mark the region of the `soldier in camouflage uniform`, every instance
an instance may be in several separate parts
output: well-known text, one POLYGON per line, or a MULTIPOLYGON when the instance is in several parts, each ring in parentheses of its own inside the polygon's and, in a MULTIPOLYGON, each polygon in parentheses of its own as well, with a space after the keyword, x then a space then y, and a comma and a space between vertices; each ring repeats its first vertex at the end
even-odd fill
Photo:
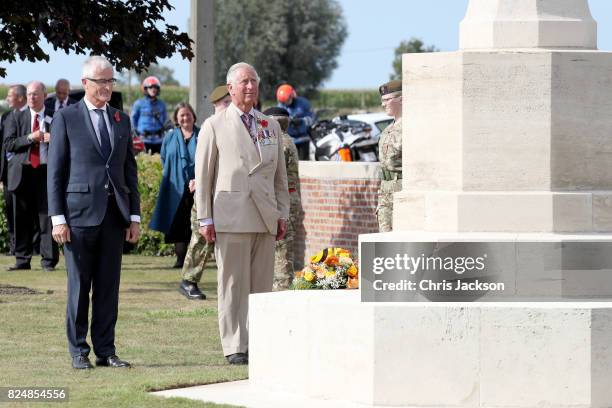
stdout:
POLYGON ((294 251, 293 246, 296 226, 301 204, 299 185, 299 160, 298 151, 291 137, 287 134, 287 130, 289 123, 289 113, 284 108, 274 107, 265 111, 264 114, 273 118, 278 121, 282 131, 282 140, 287 173, 288 187, 290 198, 290 216, 288 222, 286 234, 284 240, 276 241, 275 254, 275 260, 273 290, 280 290, 287 289, 290 285, 293 279, 294 271, 294 251))
MULTIPOLYGON (((191 225, 192 233, 182 269, 182 280, 179 286, 179 292, 189 299, 206 299, 205 294, 201 292, 198 286, 207 263, 214 256, 214 242, 208 243, 199 232, 199 222, 197 218, 197 211, 194 203, 191 212, 191 225)), ((232 103, 226 85, 221 85, 214 89, 209 98, 215 109, 215 114, 220 112, 232 103)), ((195 183, 192 179, 189 186, 191 192, 195 187, 195 183)))
POLYGON ((381 169, 381 182, 378 197, 378 205, 376 211, 380 232, 387 232, 392 231, 393 209, 393 193, 401 190, 402 176, 402 128, 401 124, 402 106, 402 84, 400 80, 393 80, 379 87, 379 91, 381 95, 381 101, 386 113, 394 118, 394 122, 387 127, 382 133, 379 140, 379 158, 381 169))

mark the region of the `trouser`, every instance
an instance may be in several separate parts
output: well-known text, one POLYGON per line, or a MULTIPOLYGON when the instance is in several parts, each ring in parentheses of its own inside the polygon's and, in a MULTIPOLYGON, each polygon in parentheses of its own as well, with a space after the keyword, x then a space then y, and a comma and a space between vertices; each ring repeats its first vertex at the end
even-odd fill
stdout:
POLYGON ((9 253, 14 256, 15 250, 14 222, 13 196, 13 193, 9 192, 6 186, 6 182, 4 182, 3 195, 5 205, 4 209, 7 222, 7 226, 9 243, 9 253))
POLYGON ((66 323, 69 351, 72 356, 89 354, 90 348, 86 340, 88 327, 89 294, 92 290, 92 307, 91 338, 96 356, 107 357, 115 354, 115 329, 118 313, 118 300, 123 243, 125 236, 126 222, 121 215, 113 196, 108 199, 107 213, 99 226, 89 227, 70 227, 71 241, 65 244, 65 256, 68 275, 68 285, 66 323))
POLYGON ((272 288, 273 278, 275 236, 268 233, 229 233, 217 232, 215 252, 218 266, 218 315, 220 332, 223 351, 225 356, 237 353, 243 353, 248 351, 248 296, 252 293, 270 292, 272 288))
POLYGON ((30 264, 33 253, 33 244, 36 232, 40 233, 40 252, 42 259, 40 264, 44 267, 54 267, 59 259, 59 249, 52 237, 52 227, 47 208, 46 165, 42 165, 35 169, 30 166, 23 166, 21 182, 19 186, 13 193, 15 248, 16 265, 26 266, 30 264))

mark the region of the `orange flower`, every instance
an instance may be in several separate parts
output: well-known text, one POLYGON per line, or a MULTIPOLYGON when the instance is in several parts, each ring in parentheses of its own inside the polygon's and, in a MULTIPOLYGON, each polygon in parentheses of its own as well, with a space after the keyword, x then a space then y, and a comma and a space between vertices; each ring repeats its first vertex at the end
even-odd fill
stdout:
POLYGON ((359 283, 358 278, 349 278, 347 282, 347 289, 358 289, 359 287, 359 283))
POLYGON ((329 256, 325 259, 325 264, 329 266, 334 266, 338 265, 339 259, 337 256, 333 255, 329 256))
POLYGON ((358 271, 355 265, 351 265, 347 270, 347 275, 352 278, 353 278, 357 277, 358 273, 358 271))
POLYGON ((299 278, 298 279, 303 277, 304 275, 304 271, 297 271, 295 274, 295 278, 299 278))

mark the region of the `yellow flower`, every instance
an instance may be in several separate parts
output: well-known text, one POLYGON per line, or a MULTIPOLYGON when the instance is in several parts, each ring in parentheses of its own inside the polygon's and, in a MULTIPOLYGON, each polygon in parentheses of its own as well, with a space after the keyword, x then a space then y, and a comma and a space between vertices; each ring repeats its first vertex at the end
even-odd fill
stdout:
POLYGON ((304 273, 304 279, 309 282, 311 282, 313 281, 315 277, 314 273, 308 271, 304 273))
POLYGON ((336 256, 341 257, 346 257, 350 258, 351 256, 350 252, 347 250, 343 248, 335 248, 334 252, 336 256))
POLYGON ((336 272, 333 270, 329 270, 325 273, 325 277, 332 277, 336 275, 336 272))
POLYGON ((358 271, 355 265, 351 265, 348 269, 347 271, 347 275, 353 278, 357 276, 358 275, 358 271))

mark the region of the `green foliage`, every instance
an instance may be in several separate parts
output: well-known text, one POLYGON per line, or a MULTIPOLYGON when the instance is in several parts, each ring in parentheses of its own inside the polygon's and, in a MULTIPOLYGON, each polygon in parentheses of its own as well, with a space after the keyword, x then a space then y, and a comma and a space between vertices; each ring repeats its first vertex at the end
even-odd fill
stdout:
POLYGON ((138 154, 136 158, 138 171, 138 180, 141 205, 141 236, 135 248, 136 253, 148 255, 167 255, 171 254, 173 250, 173 245, 165 244, 163 234, 149 229, 148 225, 151 219, 155 206, 162 177, 162 167, 159 155, 138 154))
POLYGON ((411 53, 438 52, 439 50, 433 45, 425 47, 423 41, 418 38, 413 37, 406 41, 401 41, 401 42, 394 52, 395 57, 392 64, 393 72, 390 77, 390 80, 401 79, 402 75, 402 54, 411 53))
MULTIPOLYGON (((107 0, 103 2, 97 1, 43 1, 28 3, 24 14, 24 3, 19 0, 3 0, 0 9, 0 61, 27 60, 31 62, 49 60, 48 54, 38 44, 43 38, 56 49, 60 49, 68 53, 105 55, 117 69, 132 68, 140 71, 154 63, 159 58, 171 57, 177 51, 185 58, 191 59, 194 55, 191 49, 192 41, 186 33, 179 32, 176 26, 164 24, 163 12, 172 8, 168 0, 107 0)), ((6 68, 0 68, 0 77, 6 76, 6 68)))
POLYGON ((314 284, 301 279, 299 280, 295 279, 292 283, 289 288, 291 290, 305 290, 320 289, 314 284))
POLYGON ((308 94, 318 88, 322 82, 330 76, 337 64, 336 59, 347 34, 347 30, 341 8, 336 0, 217 0, 216 5, 215 57, 216 83, 225 83, 226 72, 233 63, 245 61, 255 66, 262 80, 260 90, 263 99, 272 98, 278 85, 287 82, 293 84, 301 94, 308 94))
POLYGON ((331 109, 351 108, 352 109, 370 109, 375 108, 380 109, 380 95, 377 90, 325 90, 317 93, 314 97, 310 99, 312 105, 320 109, 326 108, 331 109))

